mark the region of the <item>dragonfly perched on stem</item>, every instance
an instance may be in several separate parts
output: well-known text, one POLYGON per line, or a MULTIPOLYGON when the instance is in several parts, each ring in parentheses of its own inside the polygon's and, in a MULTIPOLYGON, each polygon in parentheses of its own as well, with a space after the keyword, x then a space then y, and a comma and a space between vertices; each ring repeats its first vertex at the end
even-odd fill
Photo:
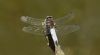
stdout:
POLYGON ((54 53, 56 51, 55 47, 56 49, 56 46, 60 45, 58 43, 58 39, 56 33, 55 26, 57 26, 57 30, 58 30, 57 33, 58 31, 60 35, 63 34, 64 36, 64 32, 66 34, 73 32, 74 32, 80 29, 81 28, 77 25, 66 25, 67 22, 65 21, 69 21, 73 19, 74 17, 73 13, 72 13, 68 14, 68 15, 61 18, 60 18, 53 20, 53 17, 52 16, 48 16, 43 20, 45 21, 39 20, 41 19, 32 18, 27 16, 23 16, 21 17, 21 21, 23 21, 23 22, 28 24, 28 26, 23 28, 23 31, 35 34, 40 35, 38 34, 42 35, 43 30, 44 32, 49 44, 49 46, 53 51, 54 53), (57 22, 57 25, 56 24, 57 22))
MULTIPOLYGON (((72 12, 69 13, 69 14, 63 17, 62 17, 55 19, 54 20, 54 21, 56 25, 55 24, 57 33, 58 37, 60 35, 61 36, 65 36, 65 35, 79 30, 80 28, 80 26, 76 24, 71 25, 67 25, 68 22, 74 19, 75 14, 72 12)), ((31 33, 35 35, 43 35, 44 28, 43 24, 42 26, 44 20, 42 19, 33 18, 28 16, 21 16, 21 21, 29 25, 26 26, 22 28, 24 29, 21 29, 26 32, 31 33)))

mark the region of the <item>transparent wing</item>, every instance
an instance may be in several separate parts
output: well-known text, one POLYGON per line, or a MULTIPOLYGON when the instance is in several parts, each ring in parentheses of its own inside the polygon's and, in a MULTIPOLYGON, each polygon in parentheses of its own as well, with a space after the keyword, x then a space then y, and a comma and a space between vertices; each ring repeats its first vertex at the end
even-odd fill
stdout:
POLYGON ((57 27, 57 34, 60 36, 64 36, 71 33, 79 30, 80 28, 80 26, 78 25, 65 25, 67 26, 63 26, 57 27))
POLYGON ((70 21, 74 19, 75 13, 76 12, 71 12, 66 15, 66 16, 55 19, 55 21, 58 27, 59 26, 63 26, 64 25, 70 21))
POLYGON ((26 16, 21 16, 21 21, 29 25, 22 28, 24 29, 21 29, 25 32, 31 33, 35 35, 42 35, 42 30, 43 32, 42 25, 42 20, 34 18, 33 18, 26 16))
POLYGON ((74 19, 75 15, 75 12, 71 12, 69 13, 65 16, 60 18, 55 19, 57 30, 58 35, 63 36, 71 33, 79 30, 80 28, 80 26, 78 25, 68 25, 68 21, 69 22, 74 19))
POLYGON ((23 27, 22 31, 23 30, 25 32, 34 34, 35 35, 42 35, 43 33, 43 29, 38 28, 38 26, 34 26, 30 25, 31 26, 23 27))
POLYGON ((26 16, 21 16, 21 21, 28 24, 37 26, 41 26, 42 24, 41 25, 42 20, 40 19, 38 19, 26 16))

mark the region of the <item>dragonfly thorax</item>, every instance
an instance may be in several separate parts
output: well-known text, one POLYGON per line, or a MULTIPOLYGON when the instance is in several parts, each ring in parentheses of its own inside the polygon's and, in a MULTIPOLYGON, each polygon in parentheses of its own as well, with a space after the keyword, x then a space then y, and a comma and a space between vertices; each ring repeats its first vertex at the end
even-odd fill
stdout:
POLYGON ((54 23, 53 18, 52 16, 47 16, 45 23, 46 23, 46 26, 50 27, 54 27, 54 23))

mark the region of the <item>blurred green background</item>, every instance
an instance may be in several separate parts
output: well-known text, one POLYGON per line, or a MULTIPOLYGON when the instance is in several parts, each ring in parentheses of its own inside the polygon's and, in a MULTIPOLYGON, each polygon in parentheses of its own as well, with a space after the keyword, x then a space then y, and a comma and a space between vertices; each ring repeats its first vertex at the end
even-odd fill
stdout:
POLYGON ((55 17, 59 17, 63 16, 67 13, 73 10, 75 12, 75 16, 73 20, 68 23, 71 24, 79 24, 81 29, 79 31, 69 34, 64 37, 58 37, 59 39, 60 45, 61 43, 61 48, 62 48, 66 55, 100 55, 100 28, 100 1, 98 0, 0 0, 0 55, 53 55, 53 53, 50 48, 45 44, 47 44, 46 40, 44 36, 38 36, 31 34, 23 32, 22 29, 24 26, 24 25, 20 20, 20 16, 26 15, 24 16, 30 16, 35 18, 39 18, 44 17, 48 15, 51 15, 55 17))

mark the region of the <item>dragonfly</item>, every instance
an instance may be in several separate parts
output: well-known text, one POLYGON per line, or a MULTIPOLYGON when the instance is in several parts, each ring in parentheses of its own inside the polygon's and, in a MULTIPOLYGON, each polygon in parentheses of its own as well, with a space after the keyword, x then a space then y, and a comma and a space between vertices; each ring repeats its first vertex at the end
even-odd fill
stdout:
MULTIPOLYGON (((69 31, 66 33, 70 32, 68 33, 74 32, 80 29, 81 28, 77 25, 67 25, 66 27, 65 23, 66 25, 66 20, 69 21, 73 19, 73 15, 71 12, 70 14, 66 16, 59 19, 54 20, 56 21, 53 20, 53 16, 48 16, 43 20, 45 21, 43 21, 39 19, 34 18, 26 16, 22 16, 21 18, 21 22, 22 20, 23 22, 28 24, 28 26, 23 28, 23 31, 31 33, 40 34, 42 34, 41 31, 42 30, 44 30, 45 35, 48 41, 49 48, 50 47, 53 51, 54 52, 55 52, 55 48, 58 44, 58 39, 56 33, 56 25, 58 29, 57 30, 61 29, 61 30, 57 32, 60 32, 62 35, 64 32, 65 31, 69 31), (57 22, 57 26, 56 24, 57 22), (62 22, 61 23, 61 21, 62 21, 62 22), (65 21, 65 22, 64 23, 64 21, 65 21), (58 24, 59 24, 59 25, 58 26, 58 24)), ((42 31, 42 32, 43 32, 44 31, 42 31)))
MULTIPOLYGON (((66 36, 66 35, 79 30, 80 28, 81 27, 77 24, 69 25, 67 23, 74 19, 75 14, 72 12, 71 12, 65 16, 58 18, 54 19, 53 17, 55 23, 56 31, 58 36, 66 36)), ((27 16, 21 16, 21 21, 27 24, 26 26, 21 29, 25 32, 31 33, 35 35, 41 35, 39 36, 43 35, 45 29, 43 23, 45 19, 44 20, 42 19, 34 18, 27 16)), ((48 17, 47 15, 46 19, 48 17)))
POLYGON ((43 23, 42 24, 45 30, 44 31, 45 34, 48 41, 48 46, 53 50, 54 54, 56 52, 55 48, 56 50, 56 46, 58 46, 58 40, 55 29, 55 23, 52 16, 47 16, 43 23))

